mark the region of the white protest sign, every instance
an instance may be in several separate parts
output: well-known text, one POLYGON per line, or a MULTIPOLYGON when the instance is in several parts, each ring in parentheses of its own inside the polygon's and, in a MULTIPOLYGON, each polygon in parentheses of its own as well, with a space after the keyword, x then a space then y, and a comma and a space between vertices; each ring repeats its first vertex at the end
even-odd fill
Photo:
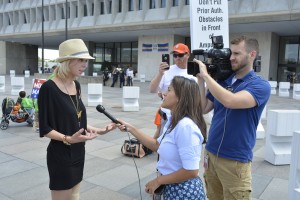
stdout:
POLYGON ((223 37, 224 48, 229 48, 229 36, 228 13, 228 0, 191 0, 190 3, 190 13, 191 47, 192 50, 199 49, 208 49, 212 48, 212 42, 210 38, 211 35, 217 36, 222 35, 223 37))

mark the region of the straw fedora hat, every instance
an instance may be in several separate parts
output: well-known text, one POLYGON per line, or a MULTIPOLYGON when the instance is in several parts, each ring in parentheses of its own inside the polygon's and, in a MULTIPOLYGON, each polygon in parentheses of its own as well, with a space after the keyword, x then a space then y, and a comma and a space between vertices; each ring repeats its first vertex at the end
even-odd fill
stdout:
POLYGON ((92 57, 91 57, 85 44, 82 39, 70 39, 63 42, 59 45, 59 58, 56 59, 57 62, 62 62, 71 59, 96 59, 92 57))

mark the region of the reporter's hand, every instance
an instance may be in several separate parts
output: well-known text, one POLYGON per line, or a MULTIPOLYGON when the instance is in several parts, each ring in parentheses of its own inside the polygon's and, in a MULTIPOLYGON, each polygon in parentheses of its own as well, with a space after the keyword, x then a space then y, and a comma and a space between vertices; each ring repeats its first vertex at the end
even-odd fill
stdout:
POLYGON ((118 129, 119 127, 120 131, 124 132, 128 132, 126 131, 131 132, 134 128, 134 126, 122 120, 119 120, 118 118, 118 120, 121 124, 118 125, 118 129))
POLYGON ((154 194, 154 192, 160 185, 157 180, 158 179, 156 179, 149 181, 145 186, 145 192, 149 193, 150 194, 154 194))

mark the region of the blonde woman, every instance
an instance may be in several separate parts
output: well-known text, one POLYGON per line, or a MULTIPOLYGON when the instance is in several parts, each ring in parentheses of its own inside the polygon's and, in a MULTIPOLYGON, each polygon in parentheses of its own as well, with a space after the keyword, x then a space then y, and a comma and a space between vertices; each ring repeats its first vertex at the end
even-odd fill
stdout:
POLYGON ((114 129, 116 124, 110 124, 103 128, 99 128, 93 127, 87 124, 87 117, 86 110, 81 98, 81 91, 79 82, 75 80, 87 68, 88 60, 95 59, 89 55, 87 47, 81 39, 70 39, 60 44, 59 49, 59 58, 56 60, 62 64, 54 72, 55 76, 43 84, 40 89, 38 102, 39 114, 40 137, 46 137, 51 139, 47 149, 47 165, 49 174, 50 182, 49 186, 53 200, 79 200, 80 182, 82 181, 85 156, 85 141, 94 139, 99 134, 104 134, 114 129))

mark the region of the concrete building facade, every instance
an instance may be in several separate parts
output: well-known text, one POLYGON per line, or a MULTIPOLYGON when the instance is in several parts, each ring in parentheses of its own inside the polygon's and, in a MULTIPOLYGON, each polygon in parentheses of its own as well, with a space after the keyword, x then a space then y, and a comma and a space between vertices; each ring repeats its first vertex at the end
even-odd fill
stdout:
MULTIPOLYGON (((0 74, 8 74, 10 69, 15 69, 17 75, 22 73, 24 69, 28 68, 33 72, 38 72, 38 48, 57 49, 59 44, 67 38, 80 38, 85 41, 91 53, 96 59, 90 63, 85 75, 90 75, 94 72, 100 72, 102 67, 111 66, 129 66, 137 70, 137 77, 144 74, 147 81, 151 80, 157 72, 162 53, 169 53, 173 45, 179 42, 185 43, 190 46, 190 0, 0 0, 0 74)), ((295 75, 293 81, 300 81, 300 57, 299 53, 300 39, 300 0, 229 0, 228 4, 229 18, 229 33, 230 39, 241 34, 256 37, 260 43, 261 69, 258 73, 268 80, 287 81, 292 81, 291 74, 295 75)))

